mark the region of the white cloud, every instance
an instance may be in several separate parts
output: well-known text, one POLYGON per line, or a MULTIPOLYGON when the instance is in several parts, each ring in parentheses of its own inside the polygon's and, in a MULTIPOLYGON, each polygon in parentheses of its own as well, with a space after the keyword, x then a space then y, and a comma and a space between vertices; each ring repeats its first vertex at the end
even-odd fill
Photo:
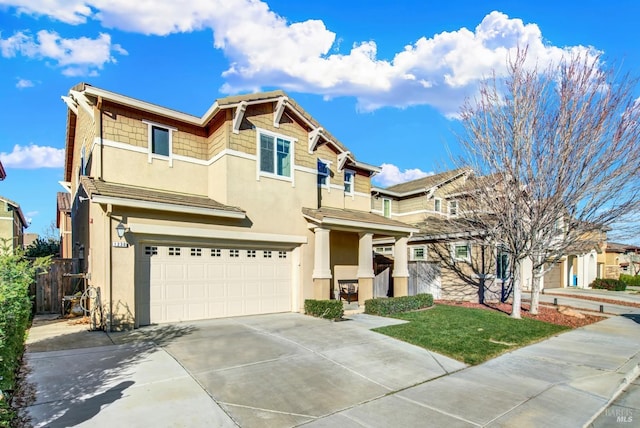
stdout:
POLYGON ((24 169, 51 168, 62 168, 64 165, 64 149, 59 149, 52 147, 31 144, 27 146, 14 145, 12 152, 8 153, 4 152, 0 152, 0 160, 4 166, 8 167, 24 169))
POLYGON ((403 48, 390 59, 378 58, 376 41, 365 40, 342 52, 341 40, 320 21, 314 19, 292 23, 269 9, 268 3, 257 0, 194 0, 186 3, 169 0, 149 2, 121 0, 0 0, 0 4, 12 5, 21 13, 48 16, 70 24, 78 24, 90 19, 100 21, 104 27, 152 35, 163 35, 213 29, 215 47, 222 50, 231 63, 223 75, 226 80, 223 91, 230 93, 255 90, 264 86, 281 87, 288 90, 319 94, 329 98, 339 96, 357 97, 359 110, 370 111, 384 106, 405 107, 413 105, 430 104, 448 116, 456 115, 463 100, 476 91, 478 82, 495 70, 499 74, 504 73, 507 55, 514 52, 517 46, 528 46, 532 65, 536 62, 543 67, 550 61, 556 61, 569 52, 595 53, 594 48, 579 46, 560 48, 546 44, 539 27, 496 11, 489 13, 472 31, 466 28, 423 37, 403 48))
POLYGON ((127 53, 120 45, 111 43, 111 38, 109 34, 102 33, 95 39, 84 37, 73 39, 62 38, 57 32, 42 30, 34 36, 27 32, 18 32, 5 39, 0 38, 0 52, 4 57, 9 58, 20 55, 30 58, 47 59, 52 60, 63 69, 63 74, 75 76, 82 75, 94 75, 107 63, 115 63, 116 59, 113 54, 127 55, 127 53))
POLYGON ((17 81, 16 86, 18 89, 22 89, 32 87, 34 86, 34 82, 30 80, 19 78, 18 79, 18 83, 17 81))
POLYGON ((401 171, 396 165, 384 163, 381 166, 382 171, 378 174, 374 176, 374 182, 383 187, 385 187, 421 178, 429 175, 433 175, 433 172, 425 172, 418 169, 408 169, 401 171))

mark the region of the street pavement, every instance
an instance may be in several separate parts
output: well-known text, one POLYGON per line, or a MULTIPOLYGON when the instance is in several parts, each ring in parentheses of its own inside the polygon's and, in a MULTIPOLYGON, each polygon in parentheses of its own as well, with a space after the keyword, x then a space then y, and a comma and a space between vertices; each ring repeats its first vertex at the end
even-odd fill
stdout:
POLYGON ((640 359, 640 309, 623 308, 620 315, 507 353, 472 368, 446 357, 373 332, 369 329, 400 321, 361 314, 350 315, 351 321, 333 322, 291 313, 162 325, 121 333, 88 332, 85 326, 58 321, 37 320, 29 334, 25 361, 29 371, 27 380, 34 390, 33 402, 22 410, 37 427, 77 426, 180 427, 216 426, 269 427, 311 426, 316 427, 476 426, 599 426, 619 426, 618 414, 636 423, 640 420, 638 375, 640 359))

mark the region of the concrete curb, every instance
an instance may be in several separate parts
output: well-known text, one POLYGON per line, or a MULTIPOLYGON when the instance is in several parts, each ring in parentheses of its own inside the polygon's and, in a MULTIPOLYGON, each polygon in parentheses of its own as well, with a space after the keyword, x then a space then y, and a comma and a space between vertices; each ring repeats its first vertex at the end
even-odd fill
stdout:
MULTIPOLYGON (((632 367, 621 381, 620 384, 611 397, 583 426, 583 428, 590 427, 595 421, 606 409, 610 407, 615 400, 621 395, 626 388, 640 376, 640 352, 628 361, 632 363, 632 367)), ((624 365, 630 364, 628 363, 624 365)))

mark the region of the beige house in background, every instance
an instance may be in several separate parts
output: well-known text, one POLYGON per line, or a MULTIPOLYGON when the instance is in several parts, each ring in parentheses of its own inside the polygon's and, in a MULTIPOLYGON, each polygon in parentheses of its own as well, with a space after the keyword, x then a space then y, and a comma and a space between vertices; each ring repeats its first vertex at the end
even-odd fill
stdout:
POLYGON ((598 261, 604 274, 600 277, 618 279, 620 274, 633 275, 640 275, 640 247, 628 244, 612 242, 607 242, 603 252, 599 254, 598 261))
POLYGON ((60 235, 60 258, 73 258, 72 243, 71 212, 71 194, 67 192, 58 192, 57 195, 56 223, 56 227, 59 231, 60 235))
POLYGON ((0 239, 7 243, 11 251, 13 251, 17 248, 22 249, 24 248, 24 229, 28 227, 28 223, 19 205, 15 202, 6 198, 0 197, 0 239))
MULTIPOLYGON (((403 255, 410 234, 416 229, 400 221, 371 212, 371 176, 380 169, 360 161, 282 90, 218 99, 201 118, 80 83, 63 98, 68 107, 65 178, 71 190, 72 251, 92 285, 100 290, 108 328, 129 328, 153 323, 279 312, 302 311, 305 299, 335 299, 336 279, 356 279, 360 304, 373 295, 373 239, 385 238, 403 255)), ((407 258, 397 257, 394 274, 397 295, 407 294, 407 258)))

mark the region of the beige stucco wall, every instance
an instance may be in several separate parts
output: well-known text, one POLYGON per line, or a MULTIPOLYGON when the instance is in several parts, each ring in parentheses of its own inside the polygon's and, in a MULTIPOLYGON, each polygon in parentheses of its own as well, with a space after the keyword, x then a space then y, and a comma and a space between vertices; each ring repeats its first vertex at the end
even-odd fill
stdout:
POLYGON ((108 146, 103 148, 104 152, 104 170, 103 179, 107 182, 128 184, 148 188, 207 196, 209 171, 206 165, 174 159, 171 167, 168 160, 155 158, 149 163, 147 154, 124 150, 108 146))

